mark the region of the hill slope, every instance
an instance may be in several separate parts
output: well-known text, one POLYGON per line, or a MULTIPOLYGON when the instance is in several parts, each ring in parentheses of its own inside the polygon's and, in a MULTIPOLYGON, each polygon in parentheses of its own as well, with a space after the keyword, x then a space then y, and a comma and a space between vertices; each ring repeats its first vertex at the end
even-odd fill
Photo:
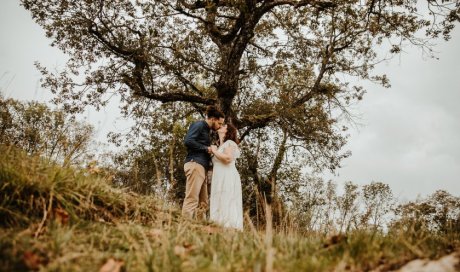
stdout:
POLYGON ((270 227, 265 230, 255 230, 247 219, 245 232, 223 229, 209 223, 183 220, 178 210, 149 196, 141 196, 111 186, 109 177, 92 174, 85 170, 61 167, 38 157, 31 157, 16 149, 0 146, 2 157, 0 161, 0 255, 0 270, 13 271, 41 270, 46 271, 271 271, 384 271, 396 269, 414 258, 438 258, 458 248, 459 244, 458 236, 446 237, 423 232, 394 232, 385 234, 380 232, 362 231, 328 237, 315 233, 300 233, 292 229, 273 231, 270 227))

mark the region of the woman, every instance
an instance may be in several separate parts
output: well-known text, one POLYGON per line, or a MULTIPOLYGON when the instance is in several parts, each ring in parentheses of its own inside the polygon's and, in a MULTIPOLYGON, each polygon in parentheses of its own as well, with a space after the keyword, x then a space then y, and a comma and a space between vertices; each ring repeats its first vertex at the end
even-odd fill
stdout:
POLYGON ((228 124, 221 127, 217 132, 219 136, 220 147, 214 146, 211 147, 213 155, 213 170, 210 201, 210 219, 223 226, 243 230, 243 225, 242 190, 240 177, 235 164, 236 159, 240 156, 240 151, 238 147, 237 130, 232 124, 228 124))

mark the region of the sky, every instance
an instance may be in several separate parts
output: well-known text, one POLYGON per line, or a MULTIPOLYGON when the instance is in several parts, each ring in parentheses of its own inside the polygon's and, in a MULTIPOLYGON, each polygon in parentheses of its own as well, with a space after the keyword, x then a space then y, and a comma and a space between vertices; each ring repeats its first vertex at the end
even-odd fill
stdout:
MULTIPOLYGON (((439 60, 428 58, 417 48, 408 48, 399 56, 378 66, 376 72, 387 74, 391 81, 392 88, 387 89, 368 83, 362 84, 367 88, 368 92, 360 103, 351 110, 358 117, 358 125, 351 127, 349 140, 344 149, 352 152, 352 156, 342 161, 342 167, 336 175, 324 174, 324 178, 334 180, 341 186, 346 180, 362 185, 377 181, 389 184, 395 196, 402 200, 412 200, 418 197, 424 197, 440 189, 445 190, 456 196, 460 196, 460 46, 460 30, 458 27, 452 34, 452 39, 447 43, 441 40, 436 41, 436 49, 439 60)), ((66 57, 56 48, 50 47, 51 41, 46 38, 44 32, 31 18, 30 14, 15 1, 0 1, 0 90, 5 97, 23 100, 49 101, 53 96, 50 92, 40 87, 40 74, 33 65, 36 60, 46 67, 58 70, 65 66, 66 57)), ((121 118, 115 100, 99 112, 89 108, 84 114, 84 118, 95 126, 96 133, 95 137, 102 142, 106 141, 105 135, 110 131, 120 132, 127 129, 129 121, 121 118)))
MULTIPOLYGON (((48 90, 40 87, 40 81, 41 75, 34 65, 36 61, 54 72, 64 68, 68 57, 58 49, 50 46, 51 40, 46 38, 44 30, 37 24, 33 21, 29 12, 19 5, 19 1, 14 0, 0 1, 0 90, 6 98, 12 98, 27 101, 34 100, 42 102, 48 102, 53 98, 53 94, 48 90)), ((99 113, 91 108, 87 109, 81 117, 95 126, 95 138, 102 142, 107 142, 106 136, 109 131, 127 131, 131 122, 122 118, 117 105, 117 101, 113 100, 104 108, 99 113)))

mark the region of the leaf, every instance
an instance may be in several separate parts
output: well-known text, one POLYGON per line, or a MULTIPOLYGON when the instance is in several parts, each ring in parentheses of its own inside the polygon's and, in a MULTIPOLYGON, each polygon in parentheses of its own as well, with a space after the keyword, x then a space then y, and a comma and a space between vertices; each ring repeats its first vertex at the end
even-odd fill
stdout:
POLYGON ((164 231, 161 229, 153 229, 151 230, 146 234, 150 237, 155 238, 159 238, 163 236, 164 235, 164 231))
POLYGON ((191 244, 185 242, 182 246, 180 245, 176 245, 174 248, 174 254, 181 257, 186 257, 189 253, 195 249, 195 248, 196 247, 191 244))
POLYGON ((32 252, 28 251, 25 251, 23 255, 23 259, 26 266, 31 270, 38 270, 40 265, 42 262, 40 257, 36 254, 32 252))
POLYGON ((182 246, 176 245, 174 248, 174 254, 178 256, 185 256, 186 249, 182 246))
POLYGON ((221 233, 222 232, 222 228, 209 226, 206 226, 202 228, 203 231, 209 234, 221 233))
POLYGON ((331 246, 339 244, 343 242, 346 242, 347 238, 348 237, 342 234, 337 234, 335 235, 330 236, 326 242, 323 246, 325 248, 327 248, 331 246))
POLYGON ((112 258, 109 258, 106 263, 100 268, 99 272, 117 272, 121 271, 121 269, 124 263, 123 261, 118 261, 112 258))
POLYGON ((69 224, 68 223, 69 219, 69 215, 67 211, 61 208, 55 208, 54 211, 54 216, 57 222, 58 222, 63 225, 69 224))
POLYGON ((92 161, 87 165, 87 169, 90 174, 94 174, 94 175, 102 173, 101 172, 101 171, 99 167, 97 167, 97 161, 94 160, 92 161))
POLYGON ((184 248, 189 251, 193 250, 195 248, 192 244, 185 242, 184 241, 183 246, 184 248))

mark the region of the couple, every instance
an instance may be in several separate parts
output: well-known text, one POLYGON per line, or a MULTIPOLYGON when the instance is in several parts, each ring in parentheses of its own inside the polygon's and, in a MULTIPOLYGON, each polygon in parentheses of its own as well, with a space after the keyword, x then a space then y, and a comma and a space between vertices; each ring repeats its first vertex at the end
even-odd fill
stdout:
POLYGON ((182 215, 189 218, 193 218, 199 214, 204 217, 208 205, 207 172, 209 170, 211 160, 213 165, 211 184, 210 205, 210 220, 215 222, 223 226, 243 230, 242 191, 240 177, 235 165, 235 160, 241 155, 238 146, 237 131, 236 127, 231 124, 224 125, 224 114, 214 106, 208 106, 206 113, 206 119, 193 123, 190 127, 185 137, 184 143, 187 148, 187 155, 185 160, 184 169, 186 177, 186 190, 182 210, 182 215), (211 130, 216 131, 219 137, 219 148, 215 145, 211 145, 211 139, 210 134, 211 130))

